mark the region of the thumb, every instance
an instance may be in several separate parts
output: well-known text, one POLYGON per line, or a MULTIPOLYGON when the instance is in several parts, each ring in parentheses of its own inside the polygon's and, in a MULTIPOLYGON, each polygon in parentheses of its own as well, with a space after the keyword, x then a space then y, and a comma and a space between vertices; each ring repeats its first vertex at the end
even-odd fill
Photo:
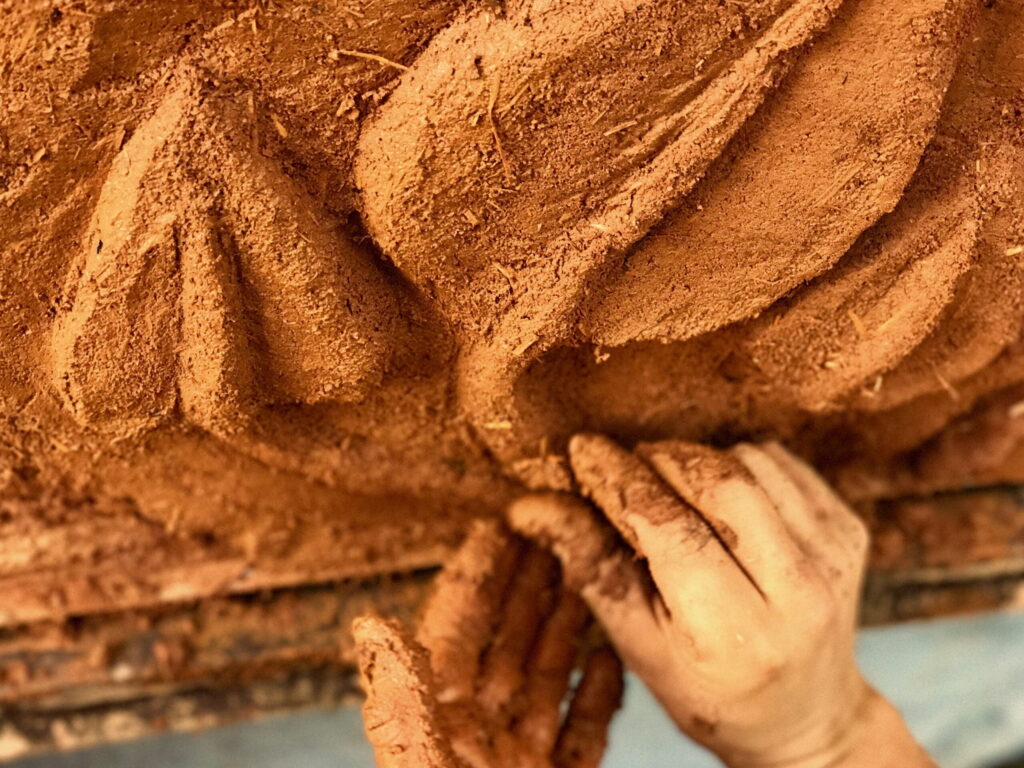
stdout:
POLYGON ((461 764, 454 755, 447 739, 439 727, 434 687, 425 650, 415 642, 399 622, 372 617, 361 617, 354 622, 353 629, 362 684, 366 697, 363 711, 365 732, 374 749, 379 768, 461 768, 461 764))

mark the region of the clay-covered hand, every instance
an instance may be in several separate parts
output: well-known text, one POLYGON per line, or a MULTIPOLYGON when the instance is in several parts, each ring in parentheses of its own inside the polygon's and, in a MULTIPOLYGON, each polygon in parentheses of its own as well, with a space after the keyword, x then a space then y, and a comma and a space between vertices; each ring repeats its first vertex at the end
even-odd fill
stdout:
POLYGON ((931 766, 931 761, 913 741, 896 711, 867 685, 854 662, 854 634, 868 539, 865 527, 812 469, 778 445, 740 445, 725 453, 682 442, 647 444, 630 453, 603 436, 579 435, 570 444, 570 462, 579 485, 604 515, 574 497, 556 494, 526 497, 513 505, 509 515, 514 528, 550 548, 561 559, 568 583, 579 589, 628 666, 642 678, 681 728, 735 768, 815 768, 827 766, 931 766))
POLYGON ((592 619, 582 599, 562 586, 558 564, 550 554, 522 540, 494 522, 479 522, 437 579, 414 639, 400 623, 374 618, 358 619, 354 629, 366 698, 363 722, 381 768, 595 768, 604 753, 610 721, 620 704, 623 688, 622 667, 611 648, 599 645, 584 653, 583 641, 592 619), (574 688, 570 679, 582 657, 582 675, 574 688))

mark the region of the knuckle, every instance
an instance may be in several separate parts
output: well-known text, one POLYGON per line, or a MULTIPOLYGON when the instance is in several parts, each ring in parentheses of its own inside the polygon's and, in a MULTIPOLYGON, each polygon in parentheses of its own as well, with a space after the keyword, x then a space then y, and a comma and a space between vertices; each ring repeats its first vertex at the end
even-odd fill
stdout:
POLYGON ((850 541, 856 553, 861 554, 866 553, 870 542, 870 535, 868 527, 861 517, 851 512, 849 514, 849 535, 850 541))
POLYGON ((752 667, 753 671, 749 679, 750 691, 758 691, 771 686, 779 680, 784 677, 789 667, 789 653, 776 649, 762 649, 755 658, 752 667))
POLYGON ((838 607, 833 597, 829 595, 821 604, 818 610, 812 612, 809 616, 805 627, 806 639, 815 641, 831 632, 835 625, 839 615, 838 607))

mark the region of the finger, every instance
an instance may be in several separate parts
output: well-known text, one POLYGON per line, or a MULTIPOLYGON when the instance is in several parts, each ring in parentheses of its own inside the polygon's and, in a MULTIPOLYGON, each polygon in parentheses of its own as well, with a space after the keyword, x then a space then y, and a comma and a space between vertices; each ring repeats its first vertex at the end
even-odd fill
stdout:
POLYGON ((458 762, 439 727, 430 671, 425 651, 412 640, 398 623, 369 617, 355 620, 353 629, 363 688, 366 694, 364 709, 364 725, 368 739, 373 746, 379 768, 456 768, 458 762))
POLYGON ((814 469, 776 441, 757 446, 774 460, 777 464, 800 489, 819 513, 816 519, 832 531, 824 531, 823 540, 828 541, 838 540, 853 554, 862 561, 866 554, 869 541, 868 529, 860 517, 856 515, 850 507, 814 469))
POLYGON ((757 476, 784 516, 788 525, 803 542, 804 549, 812 553, 812 566, 836 592, 851 599, 846 601, 853 608, 860 593, 867 551, 868 536, 866 527, 812 469, 778 445, 774 447, 743 445, 734 449, 746 464, 757 476), (794 502, 796 498, 803 499, 802 505, 794 502))
POLYGON ((678 495, 691 503, 716 531, 719 539, 765 596, 790 588, 802 580, 798 564, 806 559, 772 500, 758 484, 758 480, 737 457, 700 445, 678 441, 668 441, 638 446, 637 450, 672 488, 678 495))
POLYGON ((555 749, 553 763, 556 768, 597 768, 608 744, 608 732, 612 718, 621 705, 624 688, 622 667, 618 658, 609 647, 596 649, 589 657, 581 681, 575 693, 555 749))
POLYGON ((509 523, 517 532, 550 550, 560 560, 565 584, 579 593, 631 668, 643 675, 645 670, 654 669, 668 651, 664 628, 664 608, 656 594, 649 575, 639 562, 635 561, 610 526, 600 521, 586 503, 568 494, 549 493, 526 496, 513 503, 508 512, 509 523))
POLYGON ((461 547, 435 580, 420 621, 417 639, 428 650, 441 701, 448 701, 473 696, 479 673, 481 658, 495 631, 506 591, 522 546, 499 521, 475 521, 461 547))
POLYGON ((572 468, 584 492, 595 501, 611 522, 648 562, 652 578, 672 613, 684 616, 695 608, 701 608, 701 613, 715 614, 721 595, 729 595, 731 600, 760 599, 756 587, 716 537, 714 531, 693 507, 678 496, 648 465, 607 438, 594 435, 577 435, 570 441, 569 452, 572 468))
POLYGON ((514 713, 515 695, 523 690, 527 660, 541 625, 554 606, 558 570, 556 561, 551 554, 537 547, 530 547, 522 559, 508 591, 494 639, 487 651, 481 672, 477 700, 484 710, 500 721, 509 719, 514 713))
POLYGON ((589 613, 583 600, 572 591, 562 590, 555 609, 543 628, 533 650, 528 664, 523 713, 516 727, 517 736, 539 754, 550 754, 558 736, 562 705, 570 685, 570 679, 579 651, 581 636, 589 621, 589 613))

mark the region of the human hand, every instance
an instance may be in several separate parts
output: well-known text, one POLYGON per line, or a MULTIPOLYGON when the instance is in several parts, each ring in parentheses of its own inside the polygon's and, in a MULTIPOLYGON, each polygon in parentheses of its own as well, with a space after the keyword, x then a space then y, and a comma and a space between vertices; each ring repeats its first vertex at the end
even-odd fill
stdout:
POLYGON ((414 640, 400 623, 373 618, 358 619, 354 629, 366 701, 363 721, 381 768, 595 768, 605 750, 608 726, 622 696, 622 668, 615 653, 605 645, 588 652, 579 684, 572 691, 569 680, 581 654, 581 643, 591 619, 583 600, 560 584, 559 566, 551 555, 513 535, 495 522, 479 522, 436 580, 414 640))
POLYGON ((601 436, 579 435, 570 442, 570 462, 580 488, 600 508, 612 529, 582 501, 562 493, 524 497, 509 510, 512 527, 550 548, 561 560, 567 581, 582 594, 628 666, 641 677, 682 730, 736 768, 852 766, 931 766, 931 762, 913 741, 895 710, 865 683, 854 662, 854 633, 868 540, 866 528, 814 471, 779 445, 741 445, 725 453, 680 441, 641 445, 634 454, 601 436))

